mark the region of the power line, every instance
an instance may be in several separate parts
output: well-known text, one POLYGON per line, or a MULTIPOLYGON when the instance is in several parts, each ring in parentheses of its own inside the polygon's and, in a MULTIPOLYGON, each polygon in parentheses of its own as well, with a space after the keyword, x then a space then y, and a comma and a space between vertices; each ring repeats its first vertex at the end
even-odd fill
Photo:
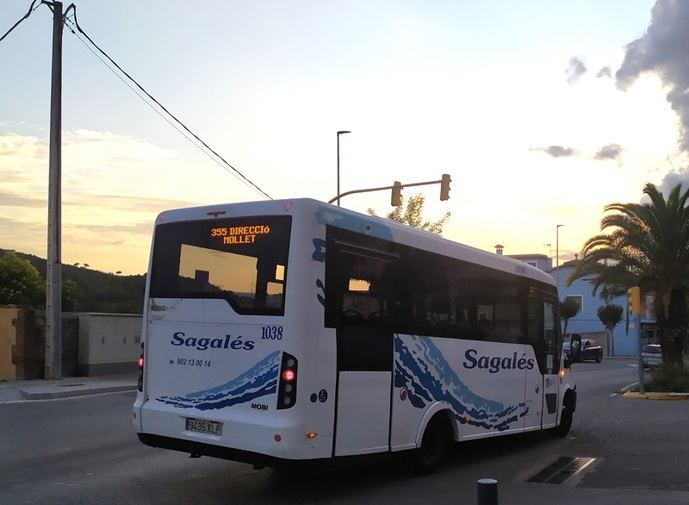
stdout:
MULTIPOLYGON (((272 200, 273 198, 252 181, 246 177, 243 173, 233 166, 190 129, 145 89, 104 51, 98 46, 80 26, 77 17, 77 9, 75 4, 70 4, 65 13, 65 20, 71 9, 74 12, 72 20, 78 32, 84 36, 89 42, 94 47, 118 70, 142 92, 161 109, 176 123, 180 126, 197 141, 217 158, 216 163, 222 162, 223 168, 227 167, 234 172, 233 174, 268 198, 272 200)), ((201 149, 201 147, 192 141, 197 148, 201 149)), ((187 136, 183 134, 184 137, 191 141, 187 136)), ((144 99, 137 93, 142 100, 144 99)), ((114 72, 113 68, 109 68, 114 72)), ((208 153, 205 154, 210 157, 208 153)))
POLYGON ((42 3, 41 2, 36 5, 39 0, 33 0, 29 7, 27 13, 14 24, 5 34, 0 37, 0 42, 6 38, 14 29, 31 15, 42 3))

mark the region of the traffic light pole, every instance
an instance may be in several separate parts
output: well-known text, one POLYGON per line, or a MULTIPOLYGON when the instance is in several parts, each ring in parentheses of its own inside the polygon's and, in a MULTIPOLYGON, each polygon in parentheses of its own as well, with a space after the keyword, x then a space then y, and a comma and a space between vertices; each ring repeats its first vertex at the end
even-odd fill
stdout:
POLYGON ((639 392, 643 394, 645 392, 644 375, 644 371, 642 355, 642 344, 640 318, 640 314, 634 314, 633 316, 636 336, 637 340, 637 352, 638 366, 639 388, 639 392))
POLYGON ((644 376, 644 371, 642 355, 641 321, 641 292, 639 286, 633 286, 626 291, 628 296, 627 311, 628 316, 633 322, 634 332, 637 343, 637 362, 639 382, 639 393, 645 393, 644 376))
POLYGON ((348 195, 362 193, 380 191, 387 190, 391 190, 395 188, 400 188, 420 186, 436 184, 450 184, 449 177, 438 180, 414 183, 402 184, 397 184, 388 186, 362 189, 348 191, 337 195, 328 201, 328 203, 332 203, 348 195))

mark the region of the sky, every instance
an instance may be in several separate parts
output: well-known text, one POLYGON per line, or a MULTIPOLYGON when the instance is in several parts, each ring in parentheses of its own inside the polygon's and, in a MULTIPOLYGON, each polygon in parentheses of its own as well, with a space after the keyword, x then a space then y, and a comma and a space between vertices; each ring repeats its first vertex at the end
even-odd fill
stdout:
MULTIPOLYGON (((444 237, 490 251, 502 243, 506 254, 555 254, 557 240, 561 262, 574 258, 588 238, 598 233, 605 204, 640 201, 644 185, 650 181, 666 192, 676 183, 689 183, 689 102, 685 97, 689 82, 689 3, 676 0, 486 1, 277 1, 77 0, 77 16, 83 30, 145 88, 227 160, 272 197, 331 199, 336 194, 336 131, 351 130, 340 142, 341 191, 439 179, 444 172, 452 176, 450 201, 440 202, 438 185, 419 189, 426 197, 425 216, 434 220, 451 211, 444 237)), ((207 157, 152 110, 89 50, 89 46, 68 30, 64 31, 62 117, 62 262, 85 264, 102 271, 135 274, 146 272, 154 218, 163 210, 187 206, 260 200, 266 198, 207 157)), ((46 256, 51 43, 52 13, 42 5, 0 44, 0 248, 46 256)), ((344 197, 342 206, 364 213, 371 206, 381 215, 391 210, 388 191, 344 197)), ((3 0, 0 6, 0 36, 28 11, 30 0, 3 0)), ((402 195, 415 195, 417 188, 405 188, 402 195)))

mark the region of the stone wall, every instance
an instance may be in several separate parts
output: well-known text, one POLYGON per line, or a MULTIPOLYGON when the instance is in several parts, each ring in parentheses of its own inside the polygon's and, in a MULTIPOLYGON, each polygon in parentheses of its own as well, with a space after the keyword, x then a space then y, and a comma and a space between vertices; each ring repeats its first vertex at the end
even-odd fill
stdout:
POLYGON ((27 379, 42 378, 44 374, 44 347, 41 337, 41 332, 37 324, 35 310, 17 307, 0 307, 0 379, 27 379))

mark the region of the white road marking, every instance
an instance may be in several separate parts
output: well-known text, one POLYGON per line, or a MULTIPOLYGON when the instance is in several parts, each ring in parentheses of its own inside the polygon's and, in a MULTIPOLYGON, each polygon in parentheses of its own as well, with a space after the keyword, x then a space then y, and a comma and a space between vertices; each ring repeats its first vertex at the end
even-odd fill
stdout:
POLYGON ((52 402, 80 399, 81 398, 90 398, 99 396, 116 395, 116 394, 131 393, 136 391, 136 388, 129 390, 115 391, 107 392, 95 393, 58 398, 32 399, 12 400, 4 401, 0 401, 0 405, 27 403, 52 402))

